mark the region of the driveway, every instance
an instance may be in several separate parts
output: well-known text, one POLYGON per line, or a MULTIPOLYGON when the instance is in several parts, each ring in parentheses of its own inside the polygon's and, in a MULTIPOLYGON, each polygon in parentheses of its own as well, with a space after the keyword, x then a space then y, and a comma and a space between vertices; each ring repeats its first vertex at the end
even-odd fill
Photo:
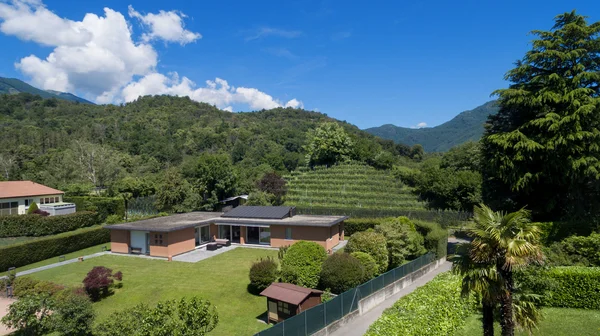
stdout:
MULTIPOLYGON (((0 319, 5 316, 8 312, 8 308, 11 303, 15 301, 16 300, 0 297, 0 319)), ((15 330, 9 329, 4 325, 5 324, 0 323, 0 335, 6 335, 10 334, 10 333, 15 330)))

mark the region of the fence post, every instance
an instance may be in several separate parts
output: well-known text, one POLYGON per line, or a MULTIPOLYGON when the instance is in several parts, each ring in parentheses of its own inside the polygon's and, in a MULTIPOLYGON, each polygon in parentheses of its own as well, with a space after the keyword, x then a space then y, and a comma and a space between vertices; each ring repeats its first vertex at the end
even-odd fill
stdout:
POLYGON ((342 313, 342 317, 345 316, 344 311, 343 296, 343 292, 341 295, 340 293, 341 299, 340 298, 341 303, 342 313))
POLYGON ((308 335, 307 320, 307 316, 306 312, 304 312, 305 320, 305 334, 306 336, 308 335))

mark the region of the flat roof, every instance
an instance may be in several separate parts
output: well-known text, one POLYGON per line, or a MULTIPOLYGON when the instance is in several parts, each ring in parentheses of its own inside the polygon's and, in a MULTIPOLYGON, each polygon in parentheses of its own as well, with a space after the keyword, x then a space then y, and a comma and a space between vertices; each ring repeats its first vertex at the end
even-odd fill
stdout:
POLYGON ((33 196, 41 196, 59 194, 64 194, 64 192, 59 190, 48 187, 47 186, 30 181, 5 181, 0 183, 0 199, 9 198, 15 198, 33 196))
POLYGON ((227 212, 220 217, 235 218, 243 218, 266 219, 277 219, 279 220, 284 218, 289 217, 292 211, 293 207, 287 206, 239 206, 227 212))
POLYGON ((343 221, 349 218, 348 216, 332 216, 310 215, 298 215, 281 219, 236 218, 228 218, 220 217, 223 213, 215 212, 192 212, 148 219, 127 223, 110 225, 104 226, 109 229, 122 230, 155 231, 153 232, 170 232, 200 225, 212 223, 219 225, 235 225, 250 226, 285 225, 319 227, 330 227, 343 221))
POLYGON ((212 223, 215 219, 223 213, 217 212, 191 212, 189 213, 177 214, 173 215, 153 218, 127 223, 110 225, 104 226, 109 229, 126 230, 152 231, 157 232, 170 232, 196 226, 202 224, 212 223))

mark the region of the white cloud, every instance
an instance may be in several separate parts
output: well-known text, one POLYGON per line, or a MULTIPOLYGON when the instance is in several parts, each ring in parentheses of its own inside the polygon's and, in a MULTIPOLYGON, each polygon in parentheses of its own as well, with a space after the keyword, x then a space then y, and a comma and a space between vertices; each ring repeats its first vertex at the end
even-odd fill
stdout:
POLYGON ((248 41, 259 39, 270 36, 274 36, 286 38, 295 38, 301 36, 303 32, 296 30, 287 30, 275 28, 267 27, 261 27, 253 32, 250 36, 246 37, 245 40, 248 41))
POLYGON ((158 14, 150 13, 146 15, 143 15, 138 12, 130 5, 128 8, 128 13, 130 17, 139 19, 150 31, 142 35, 142 39, 147 42, 154 39, 162 39, 167 42, 177 42, 183 45, 193 42, 202 37, 200 33, 195 33, 185 29, 183 19, 187 17, 185 14, 177 11, 168 11, 160 10, 158 14))
MULTIPOLYGON (((185 44, 201 38, 200 34, 185 30, 183 20, 187 16, 177 11, 161 11, 157 14, 142 15, 129 6, 129 16, 138 19, 149 30, 141 36, 141 42, 135 42, 129 22, 121 13, 105 7, 103 17, 88 12, 80 22, 60 17, 45 7, 40 0, 15 0, 8 2, 0 1, 0 32, 44 45, 54 47, 53 51, 44 58, 33 55, 26 56, 15 64, 16 68, 31 79, 33 85, 46 89, 70 92, 78 91, 99 103, 109 103, 136 100, 140 95, 155 94, 165 94, 188 96, 194 100, 207 102, 228 110, 233 111, 232 104, 246 104, 252 109, 267 109, 282 106, 302 106, 301 102, 295 99, 283 104, 271 96, 255 88, 233 87, 222 79, 207 81, 205 87, 196 88, 196 84, 186 77, 179 78, 177 74, 164 75, 157 72, 158 54, 150 42, 157 39, 185 44)), ((265 29, 261 31, 261 36, 274 35, 292 37, 300 32, 265 29)))
POLYGON ((162 94, 182 96, 188 96, 193 100, 205 102, 215 105, 220 108, 229 111, 233 111, 231 104, 247 104, 252 110, 269 109, 285 106, 298 108, 303 106, 302 102, 293 99, 284 104, 265 93, 254 88, 238 87, 233 87, 225 80, 217 78, 213 81, 207 79, 205 87, 196 87, 195 83, 186 77, 180 79, 177 73, 173 73, 168 76, 158 73, 152 73, 130 84, 123 89, 123 96, 126 101, 132 101, 141 96, 148 95, 162 94))
POLYGON ((410 127, 413 128, 423 128, 427 127, 427 123, 423 122, 418 123, 416 126, 410 127))

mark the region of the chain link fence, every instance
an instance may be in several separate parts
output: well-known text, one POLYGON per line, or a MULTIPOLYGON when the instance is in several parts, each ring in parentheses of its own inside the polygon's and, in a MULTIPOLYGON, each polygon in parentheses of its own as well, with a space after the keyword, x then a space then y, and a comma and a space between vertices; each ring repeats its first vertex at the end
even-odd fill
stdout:
POLYGON ((436 259, 435 254, 430 252, 410 262, 389 271, 341 294, 329 301, 316 306, 300 313, 256 334, 255 336, 304 336, 311 335, 358 309, 360 300, 384 288, 398 280, 418 270, 436 259))

